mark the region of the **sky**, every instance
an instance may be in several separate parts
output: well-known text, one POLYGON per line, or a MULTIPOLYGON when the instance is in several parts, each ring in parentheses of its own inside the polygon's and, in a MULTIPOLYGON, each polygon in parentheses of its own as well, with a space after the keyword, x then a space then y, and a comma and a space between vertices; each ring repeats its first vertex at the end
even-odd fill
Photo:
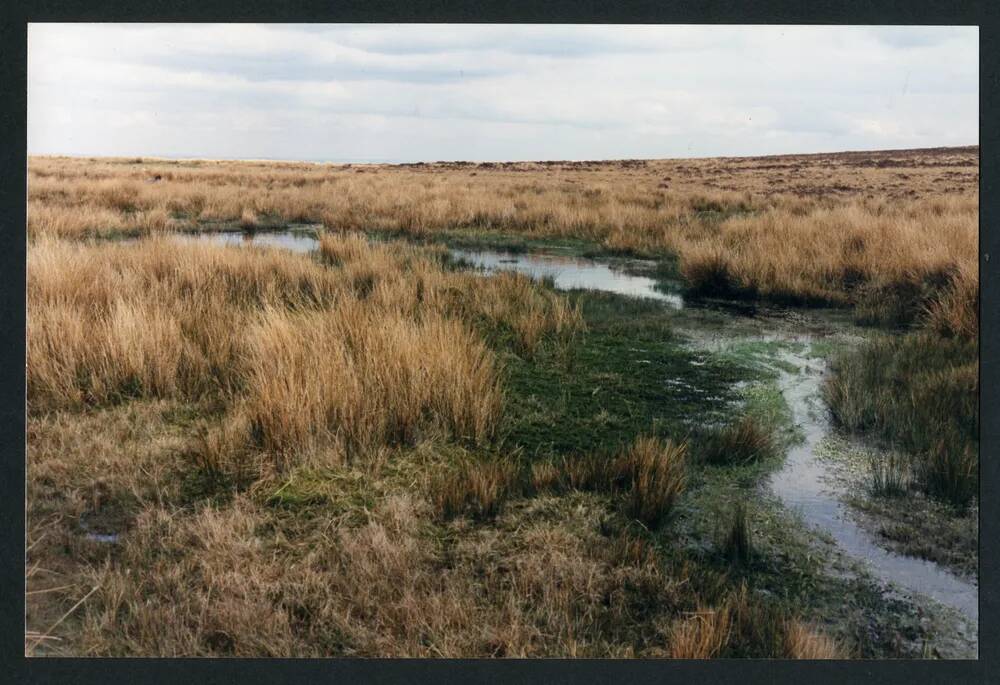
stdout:
POLYGON ((51 154, 305 160, 351 162, 578 160, 755 155, 978 144, 978 29, 974 27, 882 27, 510 25, 31 24, 28 33, 28 154, 51 154))

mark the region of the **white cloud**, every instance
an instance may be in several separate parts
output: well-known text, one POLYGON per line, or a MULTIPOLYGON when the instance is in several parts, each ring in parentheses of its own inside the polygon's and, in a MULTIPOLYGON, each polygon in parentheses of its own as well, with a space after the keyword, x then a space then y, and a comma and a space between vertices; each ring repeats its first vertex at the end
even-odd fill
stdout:
POLYGON ((977 143, 978 137, 978 29, 958 27, 785 27, 679 26, 189 25, 35 24, 29 25, 28 152, 56 153, 381 160, 604 158, 795 152, 977 143))

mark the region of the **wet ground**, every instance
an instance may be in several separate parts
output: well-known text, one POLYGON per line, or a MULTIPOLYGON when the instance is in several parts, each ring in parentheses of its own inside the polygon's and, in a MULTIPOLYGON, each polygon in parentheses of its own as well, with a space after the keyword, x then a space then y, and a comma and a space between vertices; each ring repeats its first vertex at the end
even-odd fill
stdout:
MULTIPOLYGON (((661 301, 678 312, 678 328, 689 337, 696 348, 724 351, 733 341, 771 344, 766 363, 778 372, 778 385, 802 438, 789 449, 782 467, 772 475, 767 485, 786 508, 798 515, 806 527, 833 540, 840 555, 854 562, 884 586, 887 592, 907 599, 919 607, 933 601, 947 608, 959 627, 947 651, 949 656, 976 656, 978 649, 978 587, 933 562, 898 554, 880 546, 875 538, 852 519, 844 503, 846 483, 832 477, 830 462, 820 457, 821 445, 834 433, 820 395, 827 362, 815 350, 833 340, 840 345, 857 344, 860 338, 848 320, 826 320, 821 312, 788 310, 773 317, 757 317, 756 309, 737 307, 720 315, 739 320, 749 313, 756 319, 751 325, 719 326, 720 307, 687 307, 677 288, 641 274, 646 265, 637 261, 590 259, 561 255, 484 250, 452 249, 452 256, 488 273, 506 269, 549 280, 558 290, 587 289, 661 301)), ((312 231, 292 231, 280 233, 210 233, 179 239, 231 245, 277 247, 305 253, 318 247, 312 231)))

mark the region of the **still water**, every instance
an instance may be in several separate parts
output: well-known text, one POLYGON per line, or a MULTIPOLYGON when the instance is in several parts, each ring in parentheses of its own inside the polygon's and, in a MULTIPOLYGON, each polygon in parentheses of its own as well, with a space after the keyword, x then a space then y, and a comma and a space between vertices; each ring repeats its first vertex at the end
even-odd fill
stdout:
MULTIPOLYGON (((783 466, 771 479, 770 487, 788 508, 799 513, 806 524, 831 536, 844 554, 861 562, 877 577, 903 590, 927 596, 960 612, 969 621, 969 639, 975 644, 978 615, 978 587, 932 562, 897 554, 878 545, 869 534, 852 520, 842 500, 843 493, 829 476, 830 467, 817 455, 817 447, 832 430, 820 394, 826 363, 806 354, 784 351, 780 359, 800 369, 796 374, 781 370, 780 388, 804 437, 803 441, 791 448, 783 466)), ((655 279, 626 271, 627 262, 615 262, 545 254, 514 253, 491 250, 451 249, 452 256, 466 262, 488 274, 503 270, 516 271, 533 277, 551 279, 555 287, 562 290, 587 289, 657 300, 670 307, 680 309, 684 304, 681 295, 658 290, 655 279)), ((202 234, 180 238, 187 241, 203 241, 215 244, 281 248, 304 253, 316 249, 319 243, 311 231, 294 231, 248 234, 227 232, 202 234)), ((809 336, 790 333, 778 336, 790 342, 809 342, 809 336)))
MULTIPOLYGON (((628 272, 625 267, 629 264, 636 265, 640 262, 624 262, 619 266, 597 260, 538 253, 513 253, 504 251, 451 249, 452 257, 463 260, 488 274, 503 270, 522 273, 535 278, 550 278, 558 290, 588 289, 658 300, 674 308, 683 307, 683 301, 680 295, 659 290, 655 279, 628 272)), ((180 240, 252 247, 275 247, 303 253, 318 249, 318 240, 310 230, 293 230, 284 232, 259 232, 254 234, 235 232, 204 233, 180 238, 180 240)))

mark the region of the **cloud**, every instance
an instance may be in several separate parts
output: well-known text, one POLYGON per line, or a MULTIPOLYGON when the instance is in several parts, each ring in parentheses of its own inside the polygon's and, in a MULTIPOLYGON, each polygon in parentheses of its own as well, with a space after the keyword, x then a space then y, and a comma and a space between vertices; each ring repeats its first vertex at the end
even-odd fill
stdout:
POLYGON ((976 143, 978 136, 978 29, 966 27, 347 25, 33 24, 29 25, 28 148, 32 154, 50 153, 381 160, 604 158, 778 153, 976 143))

